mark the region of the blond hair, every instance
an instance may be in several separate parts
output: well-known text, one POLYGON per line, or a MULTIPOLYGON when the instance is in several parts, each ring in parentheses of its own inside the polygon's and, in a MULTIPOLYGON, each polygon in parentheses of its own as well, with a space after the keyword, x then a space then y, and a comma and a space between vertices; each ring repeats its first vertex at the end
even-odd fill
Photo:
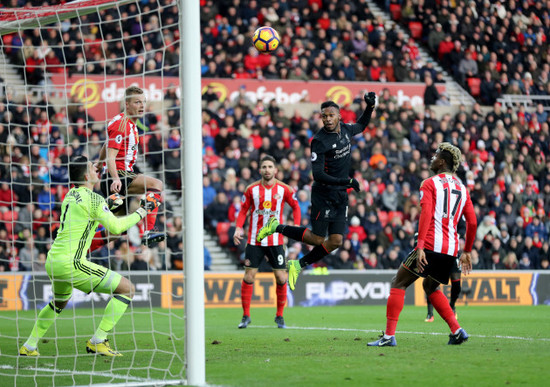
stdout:
POLYGON ((134 95, 139 95, 144 94, 144 90, 136 86, 131 86, 125 89, 125 100, 127 100, 133 96, 134 95))
POLYGON ((439 144, 438 149, 440 151, 446 151, 450 153, 452 155, 453 159, 453 163, 452 168, 452 172, 455 173, 460 165, 462 157, 461 151, 460 151, 458 147, 455 146, 448 142, 444 142, 439 144))

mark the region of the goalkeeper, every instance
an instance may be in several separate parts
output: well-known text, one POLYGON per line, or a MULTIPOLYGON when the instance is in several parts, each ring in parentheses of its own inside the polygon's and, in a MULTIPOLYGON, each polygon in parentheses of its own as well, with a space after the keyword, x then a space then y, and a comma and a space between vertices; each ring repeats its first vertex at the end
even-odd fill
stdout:
POLYGON ((61 208, 60 228, 48 254, 46 262, 46 270, 52 283, 53 300, 41 310, 29 337, 19 351, 21 356, 39 356, 37 349, 38 340, 44 335, 67 304, 75 288, 87 293, 93 292, 112 294, 113 296, 107 305, 102 319, 93 337, 87 341, 86 352, 110 356, 123 356, 109 346, 107 335, 114 327, 127 308, 135 293, 135 287, 128 279, 115 272, 87 260, 86 253, 90 247, 96 228, 100 222, 111 234, 119 234, 127 230, 161 205, 160 201, 153 195, 148 195, 141 201, 140 206, 133 214, 118 218, 110 211, 104 198, 93 192, 93 187, 99 180, 96 167, 83 156, 78 156, 69 165, 70 181, 75 185, 66 195, 61 208))
POLYGON ((302 268, 318 261, 342 245, 347 226, 348 202, 347 188, 353 188, 356 192, 360 191, 360 186, 357 180, 349 177, 351 165, 351 141, 352 137, 364 131, 369 123, 376 101, 376 95, 373 91, 363 96, 367 106, 355 125, 341 122, 340 108, 334 101, 328 101, 321 103, 321 117, 324 126, 314 136, 311 142, 311 159, 314 182, 312 186, 311 206, 311 219, 312 229, 287 225, 280 225, 276 217, 272 217, 267 224, 258 233, 258 241, 277 232, 295 240, 307 243, 315 246, 311 251, 299 260, 289 260, 287 264, 289 276, 289 286, 293 291, 298 276, 302 268))

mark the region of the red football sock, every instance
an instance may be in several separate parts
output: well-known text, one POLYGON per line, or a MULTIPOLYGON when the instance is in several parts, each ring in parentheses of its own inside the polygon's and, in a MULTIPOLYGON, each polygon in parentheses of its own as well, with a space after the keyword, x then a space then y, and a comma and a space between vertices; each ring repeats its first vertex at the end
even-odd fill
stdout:
POLYGON ((287 287, 286 283, 282 285, 277 284, 276 289, 277 305, 277 309, 276 316, 283 316, 284 307, 285 307, 287 299, 287 287))
MULTIPOLYGON (((158 208, 155 208, 154 210, 149 213, 146 217, 145 222, 146 231, 149 231, 153 229, 155 225, 158 211, 158 208)), ((148 189, 148 193, 154 193, 155 197, 160 201, 161 197, 160 191, 154 189, 150 189, 149 191, 148 189)))
POLYGON ((431 302, 436 310, 440 315, 447 323, 452 333, 456 332, 460 327, 459 323, 458 323, 445 295, 438 289, 429 296, 430 303, 431 302))
POLYGON ((400 313, 404 306, 405 290, 396 288, 392 288, 390 291, 390 295, 387 302, 387 309, 386 313, 387 319, 386 329, 384 333, 391 336, 395 335, 396 328, 400 313))
POLYGON ((145 220, 146 228, 147 231, 151 230, 154 228, 156 221, 157 214, 158 212, 158 208, 157 208, 152 211, 153 212, 148 213, 145 220))
POLYGON ((251 300, 253 292, 253 284, 251 284, 247 283, 243 280, 241 284, 241 299, 243 311, 243 315, 246 316, 250 316, 250 308, 251 300))

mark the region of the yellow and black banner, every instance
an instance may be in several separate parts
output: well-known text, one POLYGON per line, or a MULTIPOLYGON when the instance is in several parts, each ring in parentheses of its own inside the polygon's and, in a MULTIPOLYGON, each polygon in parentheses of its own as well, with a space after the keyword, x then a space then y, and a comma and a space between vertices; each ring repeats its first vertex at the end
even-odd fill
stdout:
MULTIPOLYGON (((481 305, 530 305, 537 304, 536 299, 536 294, 532 290, 533 281, 537 276, 530 272, 477 272, 466 276, 462 275, 462 281, 461 285, 463 290, 456 304, 481 305)), ((415 281, 415 306, 426 305, 426 298, 422 288, 422 279, 415 281)), ((452 286, 448 285, 440 287, 447 297, 450 297, 450 290, 452 286)))
POLYGON ((0 278, 0 310, 15 310, 22 309, 21 300, 19 296, 19 291, 23 288, 21 287, 23 276, 19 275, 14 275, 10 276, 6 275, 2 275, 0 278))
MULTIPOLYGON (((241 307, 241 282, 243 277, 243 273, 235 274, 217 274, 205 273, 204 285, 205 287, 204 297, 205 307, 213 307, 234 308, 241 307)), ((255 280, 251 306, 256 307, 276 307, 275 279, 273 273, 258 273, 255 280)), ((161 290, 162 292, 162 307, 166 308, 183 307, 184 295, 184 289, 183 278, 181 274, 168 274, 162 276, 161 290)))

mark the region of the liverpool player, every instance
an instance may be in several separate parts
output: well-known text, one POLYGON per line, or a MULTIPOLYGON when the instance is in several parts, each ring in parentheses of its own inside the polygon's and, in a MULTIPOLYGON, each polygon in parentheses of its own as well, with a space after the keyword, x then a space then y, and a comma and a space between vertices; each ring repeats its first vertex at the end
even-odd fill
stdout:
POLYGON ((400 313, 404 305, 405 290, 420 277, 424 277, 423 288, 433 306, 450 327, 451 332, 448 344, 457 345, 468 340, 468 334, 460 326, 446 297, 438 288, 440 284, 447 284, 458 253, 459 239, 457 228, 458 221, 464 215, 466 222, 466 239, 460 262, 463 272, 466 276, 471 270, 471 252, 476 233, 477 223, 473 205, 466 187, 454 174, 461 162, 461 151, 450 143, 444 142, 439 145, 430 166, 435 175, 423 181, 420 188, 420 199, 421 210, 419 224, 417 245, 402 264, 393 280, 387 304, 387 322, 385 331, 378 341, 368 342, 368 346, 396 346, 395 333, 400 313))
POLYGON ((287 274, 285 268, 285 252, 283 248, 283 235, 275 233, 259 242, 257 240, 257 232, 273 217, 281 223, 283 222, 283 208, 286 202, 292 207, 294 224, 299 226, 301 219, 300 208, 292 188, 276 179, 277 170, 274 157, 266 156, 260 160, 260 168, 261 180, 257 181, 246 188, 242 201, 242 206, 236 221, 236 227, 233 238, 235 244, 239 246, 244 234, 243 228, 248 211, 250 209, 248 236, 245 254, 245 272, 241 287, 241 295, 243 311, 243 316, 238 328, 246 328, 250 323, 250 305, 253 292, 254 279, 261 263, 265 256, 273 269, 276 283, 277 310, 275 320, 279 328, 285 328, 283 313, 287 298, 287 274))
POLYGON ((339 106, 331 100, 321 104, 321 116, 324 127, 316 133, 311 142, 311 159, 313 176, 311 218, 312 230, 302 227, 279 225, 277 218, 272 218, 268 223, 258 234, 258 241, 276 232, 296 240, 308 243, 315 246, 311 251, 299 260, 291 260, 287 262, 290 288, 294 290, 297 277, 303 268, 320 260, 325 256, 342 245, 347 226, 348 200, 347 189, 352 188, 356 191, 360 190, 359 182, 355 179, 349 177, 351 162, 351 141, 352 137, 362 132, 368 125, 376 102, 376 95, 373 91, 363 96, 366 103, 366 109, 355 124, 342 123, 339 106))
MULTIPOLYGON (((130 86, 125 91, 125 111, 117 115, 107 125, 108 141, 101 150, 98 165, 106 160, 107 170, 101 182, 101 188, 105 197, 115 193, 125 196, 133 196, 145 193, 160 201, 163 184, 160 180, 134 172, 134 165, 136 161, 139 141, 137 126, 137 120, 143 117, 145 109, 146 100, 143 90, 136 86, 130 86)), ((165 238, 164 234, 153 232, 158 210, 148 215, 145 221, 145 230, 142 243, 148 246, 152 246, 165 238)), ((127 209, 127 202, 125 206, 120 206, 119 210, 127 209)))

